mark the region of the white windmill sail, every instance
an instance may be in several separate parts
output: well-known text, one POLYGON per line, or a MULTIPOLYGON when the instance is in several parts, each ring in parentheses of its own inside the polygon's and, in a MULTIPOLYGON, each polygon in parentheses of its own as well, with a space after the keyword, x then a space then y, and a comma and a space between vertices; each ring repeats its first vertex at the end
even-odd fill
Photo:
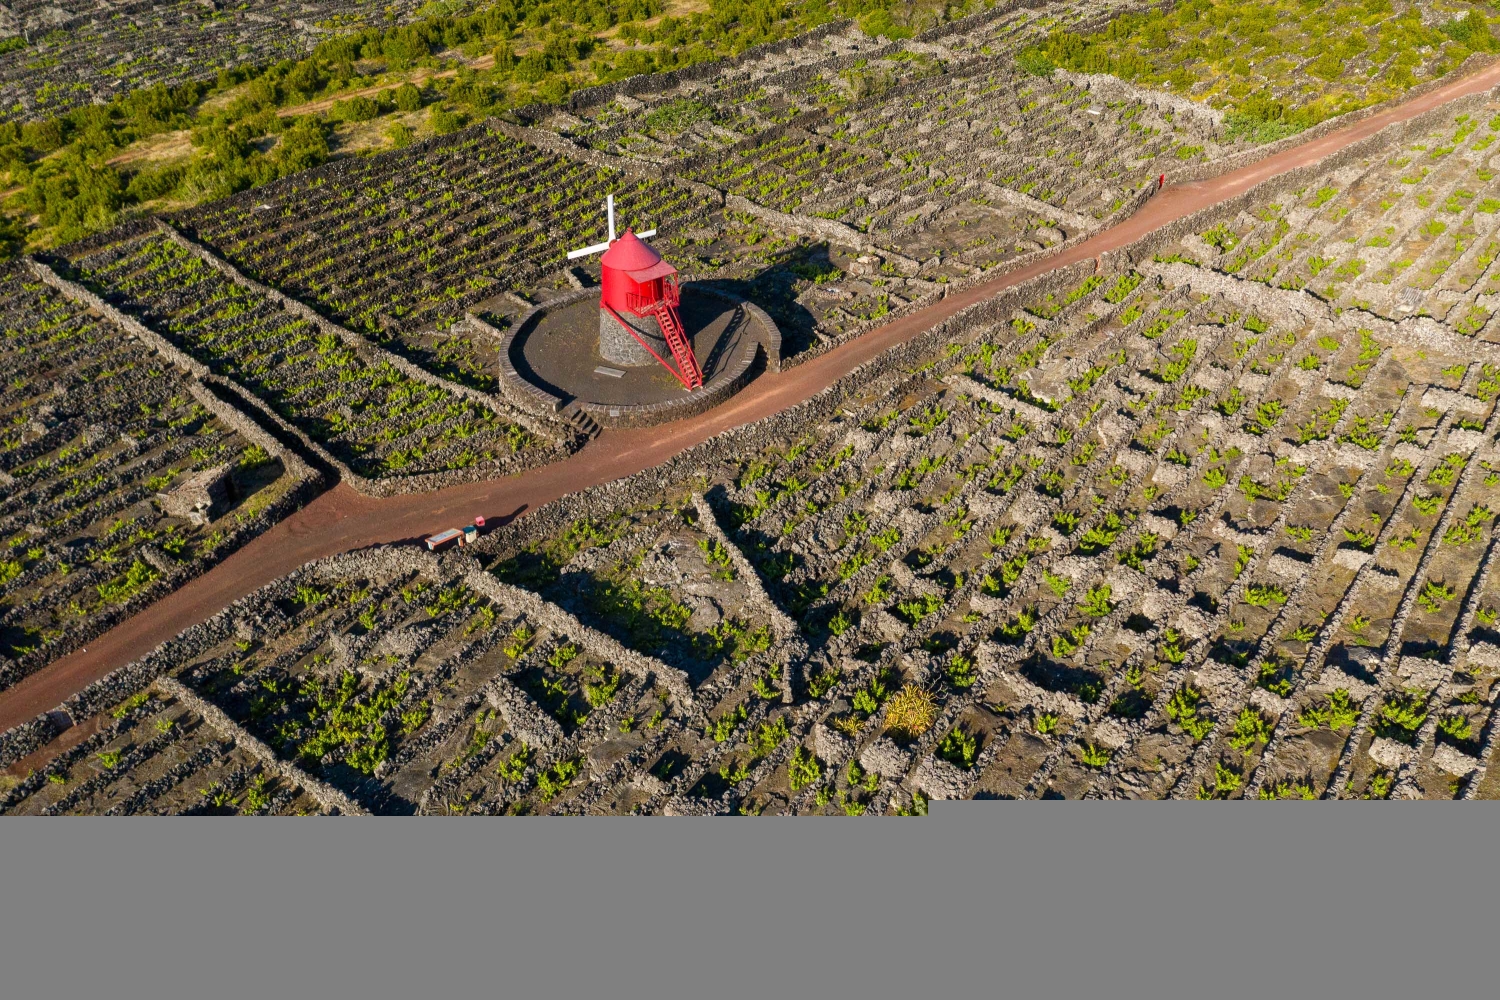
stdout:
MULTIPOLYGON (((608 237, 605 242, 567 252, 567 259, 572 260, 598 253, 605 251, 616 240, 614 202, 614 197, 611 193, 607 198, 605 204, 607 219, 607 229, 608 237)), ((647 238, 656 234, 657 229, 650 229, 634 234, 640 238, 647 238)))

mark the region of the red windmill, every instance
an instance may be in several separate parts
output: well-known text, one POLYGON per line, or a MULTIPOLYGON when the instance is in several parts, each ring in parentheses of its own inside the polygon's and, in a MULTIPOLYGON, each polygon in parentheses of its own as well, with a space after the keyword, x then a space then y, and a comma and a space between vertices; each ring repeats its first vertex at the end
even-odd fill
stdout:
POLYGON ((601 252, 600 352, 604 359, 630 367, 660 363, 690 391, 703 385, 702 374, 678 312, 680 300, 676 269, 642 239, 656 234, 654 228, 638 235, 629 230, 617 239, 615 235, 614 200, 611 194, 605 202, 608 227, 608 241, 567 253, 570 260, 601 252), (664 358, 668 352, 676 363, 675 367, 664 358))

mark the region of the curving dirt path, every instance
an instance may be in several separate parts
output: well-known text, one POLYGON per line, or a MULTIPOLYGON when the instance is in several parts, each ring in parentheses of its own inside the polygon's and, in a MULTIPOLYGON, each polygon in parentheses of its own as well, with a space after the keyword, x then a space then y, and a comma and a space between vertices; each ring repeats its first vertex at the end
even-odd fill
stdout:
POLYGON ((77 651, 54 662, 0 695, 0 733, 55 707, 82 688, 240 598, 309 561, 377 543, 412 540, 483 514, 487 519, 508 520, 569 493, 648 469, 720 432, 767 417, 807 399, 881 352, 908 340, 972 304, 1046 272, 1120 248, 1170 222, 1233 197, 1279 173, 1315 162, 1385 127, 1500 83, 1500 62, 1352 125, 1215 178, 1166 188, 1129 219, 1061 253, 975 285, 867 333, 801 365, 779 373, 765 373, 724 404, 700 416, 648 429, 607 430, 567 460, 519 475, 422 494, 383 499, 366 498, 340 483, 236 552, 215 567, 77 651))

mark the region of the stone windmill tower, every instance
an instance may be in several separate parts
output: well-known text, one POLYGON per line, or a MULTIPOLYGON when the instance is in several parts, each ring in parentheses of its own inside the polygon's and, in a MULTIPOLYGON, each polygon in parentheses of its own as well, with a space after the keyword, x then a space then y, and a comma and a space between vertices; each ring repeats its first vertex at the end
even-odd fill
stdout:
POLYGON ((602 252, 599 351, 606 360, 631 368, 658 363, 669 370, 689 391, 703 386, 703 377, 678 311, 680 299, 676 268, 665 261, 644 239, 655 234, 654 229, 635 234, 629 229, 617 239, 615 233, 614 200, 611 194, 605 202, 608 228, 608 241, 567 253, 570 260, 602 252))

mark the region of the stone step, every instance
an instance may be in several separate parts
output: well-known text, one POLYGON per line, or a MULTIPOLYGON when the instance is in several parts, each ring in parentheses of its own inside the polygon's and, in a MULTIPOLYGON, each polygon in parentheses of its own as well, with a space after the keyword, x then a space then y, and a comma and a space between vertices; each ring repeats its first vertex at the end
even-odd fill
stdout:
POLYGON ((572 401, 559 412, 559 416, 570 425, 576 428, 588 438, 592 439, 600 433, 602 428, 590 415, 578 406, 577 401, 572 401))

